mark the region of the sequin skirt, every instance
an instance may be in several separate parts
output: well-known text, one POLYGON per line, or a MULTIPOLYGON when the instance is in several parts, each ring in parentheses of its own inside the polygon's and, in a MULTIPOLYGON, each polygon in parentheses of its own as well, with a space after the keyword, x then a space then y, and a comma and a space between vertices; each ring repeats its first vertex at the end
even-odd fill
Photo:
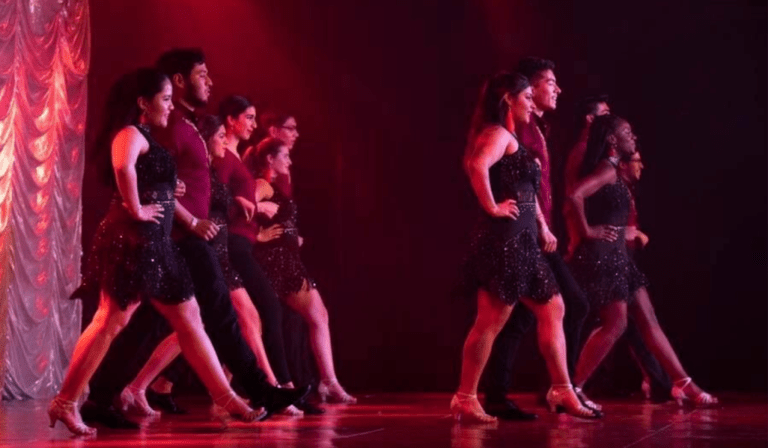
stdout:
POLYGON ((516 220, 483 216, 473 232, 469 254, 464 264, 463 280, 460 289, 460 295, 475 297, 478 289, 483 289, 493 294, 507 304, 514 304, 521 298, 528 298, 537 302, 546 302, 559 292, 556 280, 541 250, 537 240, 538 231, 535 219, 535 204, 527 203, 517 203, 521 212, 516 220))
POLYGON ((230 292, 243 287, 242 279, 235 269, 231 265, 229 258, 228 245, 228 231, 226 221, 214 218, 211 220, 219 226, 219 231, 213 239, 209 243, 216 253, 225 279, 230 292))
POLYGON ((631 301, 639 288, 649 285, 646 277, 638 268, 627 252, 624 232, 620 230, 618 239, 613 242, 601 240, 583 240, 577 248, 570 262, 571 271, 574 277, 587 295, 592 306, 597 307, 613 301, 631 301))
POLYGON ((257 261, 264 271, 278 297, 284 298, 291 294, 301 291, 305 284, 311 289, 316 288, 316 283, 309 275, 301 260, 297 238, 292 235, 284 235, 278 239, 267 243, 255 243, 254 248, 254 255, 257 261))
POLYGON ((130 216, 119 201, 113 201, 107 214, 100 224, 94 237, 91 251, 86 262, 82 285, 73 293, 72 298, 97 298, 102 289, 125 310, 129 304, 148 299, 155 299, 166 304, 178 304, 193 297, 193 287, 188 269, 177 248, 169 236, 173 220, 174 201, 160 202, 164 207, 164 215, 160 224, 137 221, 130 216))

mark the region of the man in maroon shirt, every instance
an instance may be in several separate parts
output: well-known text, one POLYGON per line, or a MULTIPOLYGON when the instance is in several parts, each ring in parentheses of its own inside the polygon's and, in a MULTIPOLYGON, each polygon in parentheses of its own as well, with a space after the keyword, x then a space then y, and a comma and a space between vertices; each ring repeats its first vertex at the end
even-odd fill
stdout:
MULTIPOLYGON (((529 124, 525 125, 518 130, 519 143, 535 156, 541 167, 541 183, 538 199, 542 214, 548 224, 552 229, 552 195, 550 154, 547 146, 548 126, 543 117, 544 113, 556 110, 558 96, 561 92, 554 73, 554 62, 545 59, 528 57, 521 60, 516 70, 527 77, 532 87, 535 109, 529 124)), ((530 414, 519 409, 516 404, 505 397, 510 385, 511 366, 523 336, 535 321, 531 311, 523 306, 517 306, 495 341, 486 370, 486 397, 484 407, 487 413, 508 420, 528 420, 536 418, 535 414, 530 414)), ((556 251, 545 255, 558 283, 566 308, 564 323, 564 328, 566 339, 566 349, 569 371, 573 373, 578 354, 581 328, 588 312, 589 306, 585 296, 573 278, 559 253, 556 251)))

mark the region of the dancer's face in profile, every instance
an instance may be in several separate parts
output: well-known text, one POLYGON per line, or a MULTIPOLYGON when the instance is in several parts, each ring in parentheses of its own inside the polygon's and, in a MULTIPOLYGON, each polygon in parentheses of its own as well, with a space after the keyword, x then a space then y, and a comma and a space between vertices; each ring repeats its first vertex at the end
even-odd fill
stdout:
POLYGON ((635 183, 639 181, 641 177, 642 171, 644 167, 641 157, 640 152, 636 151, 630 158, 627 162, 622 162, 621 167, 624 177, 632 183, 635 183))
POLYGON ((224 126, 222 124, 219 128, 208 141, 207 144, 209 151, 213 157, 217 158, 221 158, 225 156, 226 148, 226 135, 224 126))
POLYGON ((256 111, 254 106, 250 106, 235 119, 231 117, 227 117, 228 125, 234 135, 240 140, 248 140, 257 126, 255 121, 256 111))
POLYGON ((205 106, 208 102, 211 91, 212 81, 208 74, 208 70, 205 63, 201 63, 195 65, 191 72, 187 81, 187 100, 197 107, 205 106))
POLYGON ((163 83, 161 91, 155 95, 152 99, 148 101, 143 98, 139 99, 139 105, 143 110, 149 124, 158 127, 166 127, 168 123, 168 118, 171 110, 173 110, 172 95, 172 87, 170 82, 167 78, 163 83))
POLYGON ((530 86, 520 92, 509 100, 510 112, 513 118, 516 123, 530 123, 531 115, 535 107, 532 89, 530 86))
POLYGON ((280 174, 289 175, 289 169, 292 163, 290 157, 289 148, 286 146, 282 146, 278 152, 275 156, 268 156, 268 160, 270 164, 270 168, 276 173, 280 174))
POLYGON ((299 135, 297 128, 297 123, 294 117, 289 117, 281 127, 274 126, 269 130, 272 137, 276 138, 286 145, 288 149, 292 149, 299 135))
POLYGON ((623 121, 617 128, 613 136, 615 140, 616 149, 619 156, 632 154, 636 152, 636 140, 637 138, 633 132, 629 122, 623 121))
POLYGON ((555 76, 552 70, 547 69, 539 73, 534 83, 532 83, 534 99, 537 108, 541 111, 551 111, 556 109, 557 105, 557 98, 562 91, 557 84, 555 76))

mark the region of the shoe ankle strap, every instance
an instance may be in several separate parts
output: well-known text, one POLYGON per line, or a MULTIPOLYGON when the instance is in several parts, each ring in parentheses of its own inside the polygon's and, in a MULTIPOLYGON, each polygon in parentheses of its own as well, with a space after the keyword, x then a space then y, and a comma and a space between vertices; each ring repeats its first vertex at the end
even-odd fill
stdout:
POLYGON ((458 392, 455 393, 455 394, 459 399, 464 400, 477 399, 477 394, 469 394, 458 392))
POLYGON ((692 381, 692 377, 686 377, 673 381, 673 385, 674 385, 682 389, 689 385, 692 381))

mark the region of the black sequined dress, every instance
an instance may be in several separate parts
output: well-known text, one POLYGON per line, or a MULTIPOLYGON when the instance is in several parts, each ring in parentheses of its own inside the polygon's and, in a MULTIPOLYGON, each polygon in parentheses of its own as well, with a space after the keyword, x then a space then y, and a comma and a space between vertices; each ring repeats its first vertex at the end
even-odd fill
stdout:
POLYGON ((630 301, 635 291, 648 284, 646 277, 638 268, 628 253, 625 238, 625 227, 628 221, 632 198, 631 193, 625 182, 620 178, 613 183, 605 185, 585 200, 585 212, 589 226, 606 225, 618 227, 620 231, 616 241, 610 242, 604 240, 584 239, 577 248, 571 261, 571 269, 574 276, 584 290, 593 306, 600 306, 612 301, 630 301))
POLYGON ((516 153, 504 155, 489 171, 492 192, 496 203, 509 199, 515 199, 520 213, 517 219, 491 217, 484 212, 472 235, 470 253, 465 266, 463 291, 474 294, 481 288, 495 295, 507 304, 513 304, 523 296, 538 302, 545 302, 559 292, 556 281, 543 255, 538 242, 538 226, 536 220, 536 197, 542 172, 531 154, 521 145, 516 153))
POLYGON ((208 242, 215 251, 230 292, 243 287, 242 281, 239 275, 232 267, 229 259, 228 248, 228 237, 227 220, 229 211, 234 201, 227 186, 218 179, 215 169, 211 166, 211 202, 210 206, 209 219, 219 227, 219 230, 215 237, 208 242))
POLYGON ((99 291, 104 289, 124 310, 130 304, 141 300, 154 299, 167 304, 176 304, 192 298, 193 292, 192 284, 187 267, 170 236, 174 215, 174 192, 176 181, 176 167, 173 157, 153 139, 147 130, 137 128, 149 142, 149 150, 137 158, 136 165, 137 187, 141 204, 162 204, 164 209, 160 223, 138 221, 129 215, 116 192, 107 214, 100 224, 94 237, 92 249, 86 263, 81 287, 73 293, 73 298, 98 297, 99 291))
POLYGON ((295 202, 284 194, 277 186, 273 184, 274 194, 270 201, 275 202, 279 207, 278 211, 273 218, 268 219, 263 215, 259 215, 258 222, 260 227, 264 228, 277 224, 283 226, 283 234, 278 238, 266 243, 259 243, 255 244, 254 254, 259 264, 263 268, 277 295, 281 298, 300 291, 305 284, 311 288, 317 287, 314 280, 310 277, 300 258, 299 236, 297 226, 298 211, 295 202))

